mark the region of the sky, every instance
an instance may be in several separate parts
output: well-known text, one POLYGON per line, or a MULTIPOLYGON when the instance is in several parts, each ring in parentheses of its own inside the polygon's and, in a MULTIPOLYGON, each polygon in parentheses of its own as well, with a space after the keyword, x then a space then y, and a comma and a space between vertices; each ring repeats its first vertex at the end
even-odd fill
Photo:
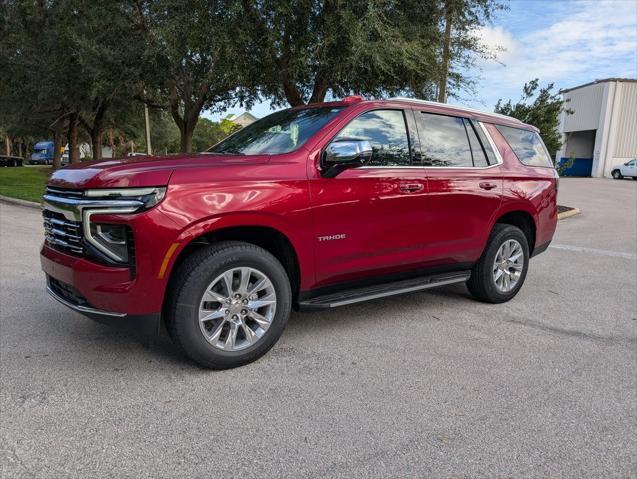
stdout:
MULTIPOLYGON (((478 61, 477 68, 467 72, 476 82, 476 94, 461 93, 459 99, 450 99, 449 103, 465 105, 491 111, 499 99, 518 101, 524 84, 534 78, 539 78, 541 86, 551 83, 555 84, 555 90, 572 87, 600 79, 612 77, 637 78, 637 0, 509 0, 508 10, 498 13, 492 24, 483 28, 478 32, 483 42, 495 52, 497 59, 478 61)), ((255 105, 251 112, 258 117, 263 117, 272 111, 268 101, 255 105)), ((230 113, 240 114, 245 109, 235 108, 223 114, 204 114, 215 121, 230 113)))

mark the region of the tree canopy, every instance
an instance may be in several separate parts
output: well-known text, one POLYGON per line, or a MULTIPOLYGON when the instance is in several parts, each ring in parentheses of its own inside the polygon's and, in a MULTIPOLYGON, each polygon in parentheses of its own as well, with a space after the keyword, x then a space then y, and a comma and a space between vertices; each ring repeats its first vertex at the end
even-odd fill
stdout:
MULTIPOLYGON (((6 0, 0 4, 0 67, 4 73, 0 88, 0 126, 12 139, 51 134, 58 145, 69 142, 72 161, 80 161, 76 150, 79 139, 92 142, 95 157, 99 157, 102 144, 138 140, 140 105, 147 104, 156 127, 167 132, 163 122, 170 117, 179 133, 178 149, 187 152, 202 146, 195 137, 202 112, 219 112, 238 104, 248 107, 256 101, 269 101, 276 106, 297 105, 356 94, 375 97, 399 94, 429 99, 446 98, 472 89, 472 80, 468 72, 476 58, 488 55, 475 33, 502 7, 499 0, 260 0, 256 3, 245 0, 118 0, 103 2, 88 0, 6 0)), ((165 152, 171 142, 158 140, 165 152)), ((207 123, 199 132, 211 129, 207 123)))

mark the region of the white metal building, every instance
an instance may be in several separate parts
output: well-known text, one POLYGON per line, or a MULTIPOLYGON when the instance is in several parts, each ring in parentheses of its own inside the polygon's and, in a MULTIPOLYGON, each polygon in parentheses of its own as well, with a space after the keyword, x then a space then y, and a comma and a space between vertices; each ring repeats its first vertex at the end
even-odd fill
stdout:
POLYGON ((569 115, 562 113, 560 121, 560 131, 562 135, 563 147, 557 154, 556 159, 575 157, 575 163, 568 173, 579 176, 610 177, 613 166, 637 157, 637 79, 608 78, 561 91, 566 102, 564 106, 574 112, 569 115))

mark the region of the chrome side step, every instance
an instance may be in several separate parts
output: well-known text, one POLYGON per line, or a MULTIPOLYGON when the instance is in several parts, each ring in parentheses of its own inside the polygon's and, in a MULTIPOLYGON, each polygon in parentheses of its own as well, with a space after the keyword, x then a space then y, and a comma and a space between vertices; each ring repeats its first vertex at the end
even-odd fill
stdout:
POLYGON ((437 287, 452 284, 466 282, 470 277, 470 271, 467 270, 458 272, 420 277, 353 289, 346 290, 320 296, 299 302, 299 308, 306 311, 308 310, 327 309, 385 297, 393 296, 437 287))

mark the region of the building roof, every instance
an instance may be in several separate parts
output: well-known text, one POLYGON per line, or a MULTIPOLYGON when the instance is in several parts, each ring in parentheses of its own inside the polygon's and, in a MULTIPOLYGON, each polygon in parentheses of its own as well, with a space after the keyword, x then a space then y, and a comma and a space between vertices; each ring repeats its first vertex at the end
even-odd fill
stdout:
POLYGON ((596 80, 577 86, 565 89, 561 89, 559 93, 566 93, 571 91, 589 86, 596 84, 610 82, 637 82, 637 79, 623 78, 616 78, 612 77, 614 78, 609 78, 596 80))
POLYGON ((231 114, 227 115, 226 118, 227 119, 231 121, 235 121, 240 119, 244 120, 242 119, 248 120, 253 122, 258 120, 258 118, 253 115, 249 112, 244 112, 239 115, 231 114))

